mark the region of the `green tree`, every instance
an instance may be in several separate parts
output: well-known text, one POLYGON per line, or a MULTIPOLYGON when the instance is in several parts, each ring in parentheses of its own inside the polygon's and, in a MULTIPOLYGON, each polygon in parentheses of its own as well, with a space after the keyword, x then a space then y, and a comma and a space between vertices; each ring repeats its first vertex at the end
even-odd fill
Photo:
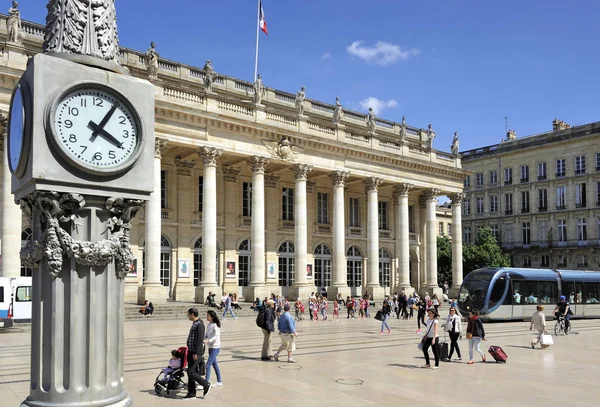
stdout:
POLYGON ((438 277, 438 283, 442 284, 447 280, 451 285, 452 277, 452 253, 451 240, 447 235, 437 236, 437 255, 438 277))
POLYGON ((503 253, 499 245, 490 228, 479 228, 474 244, 468 245, 463 245, 463 271, 465 276, 470 272, 477 269, 485 267, 510 267, 510 259, 508 255, 503 253))

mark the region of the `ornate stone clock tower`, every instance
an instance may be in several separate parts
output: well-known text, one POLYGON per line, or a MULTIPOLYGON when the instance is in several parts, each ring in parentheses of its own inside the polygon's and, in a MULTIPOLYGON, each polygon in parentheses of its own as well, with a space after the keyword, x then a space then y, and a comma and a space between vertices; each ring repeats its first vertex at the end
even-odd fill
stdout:
POLYGON ((133 403, 123 387, 124 297, 124 279, 132 262, 129 238, 132 219, 153 190, 154 123, 154 88, 149 82, 131 77, 118 61, 118 41, 114 0, 50 0, 43 53, 33 57, 13 93, 9 117, 8 146, 9 165, 12 173, 12 192, 26 214, 31 217, 34 241, 21 251, 22 262, 33 268, 33 289, 30 394, 22 406, 128 406, 133 403))

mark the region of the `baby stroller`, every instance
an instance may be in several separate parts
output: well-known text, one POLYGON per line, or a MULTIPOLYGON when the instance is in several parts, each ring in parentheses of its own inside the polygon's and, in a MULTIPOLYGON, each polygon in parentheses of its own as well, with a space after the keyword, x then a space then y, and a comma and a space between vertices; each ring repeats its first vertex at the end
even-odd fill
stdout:
POLYGON ((163 394, 167 397, 171 396, 174 390, 180 389, 186 386, 182 379, 184 375, 184 368, 186 367, 187 359, 187 347, 181 347, 176 350, 179 352, 181 364, 179 368, 175 369, 169 373, 164 373, 162 370, 156 378, 154 386, 156 394, 160 396, 163 394))

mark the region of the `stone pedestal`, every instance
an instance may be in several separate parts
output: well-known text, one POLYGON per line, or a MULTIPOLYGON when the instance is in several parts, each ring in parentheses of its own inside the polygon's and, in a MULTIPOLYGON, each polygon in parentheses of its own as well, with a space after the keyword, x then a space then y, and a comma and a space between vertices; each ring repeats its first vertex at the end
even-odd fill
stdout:
POLYGON ((219 298, 222 296, 222 289, 218 286, 206 287, 208 286, 197 286, 195 288, 195 292, 194 299, 195 297, 195 302, 203 304, 210 293, 215 294, 215 301, 218 303, 219 298))
POLYGON ((184 279, 178 280, 174 287, 173 294, 173 299, 177 301, 195 301, 195 288, 191 284, 188 277, 188 279, 184 279))
POLYGON ((137 302, 141 305, 146 299, 154 304, 164 304, 167 302, 168 292, 168 287, 163 286, 160 284, 146 284, 138 288, 137 302))
POLYGON ((299 297, 305 304, 309 297, 311 293, 313 293, 317 291, 316 287, 311 285, 307 285, 305 286, 295 286, 291 287, 288 293, 288 297, 290 301, 295 300, 299 297))
POLYGON ((370 295, 372 300, 376 301, 378 308, 385 298, 385 288, 380 286, 374 286, 372 287, 367 287, 366 290, 370 295))
POLYGON ((333 300, 337 298, 338 293, 341 294, 343 299, 345 300, 347 296, 350 296, 351 292, 350 287, 346 286, 333 286, 329 287, 328 292, 328 297, 329 300, 333 300))

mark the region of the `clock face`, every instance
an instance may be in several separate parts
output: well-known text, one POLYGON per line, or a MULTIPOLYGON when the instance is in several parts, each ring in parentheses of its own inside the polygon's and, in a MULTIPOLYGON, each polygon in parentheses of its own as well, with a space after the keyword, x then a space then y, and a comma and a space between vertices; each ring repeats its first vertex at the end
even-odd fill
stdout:
POLYGON ((141 143, 139 121, 124 97, 112 90, 103 87, 93 88, 81 87, 65 93, 50 113, 50 119, 52 123, 54 139, 67 158, 83 169, 95 173, 112 173, 121 171, 131 166, 139 155, 141 143))
POLYGON ((19 169, 24 148, 25 134, 25 113, 23 91, 20 85, 17 85, 14 91, 10 107, 9 122, 8 147, 8 157, 10 169, 13 174, 17 173, 19 169))

